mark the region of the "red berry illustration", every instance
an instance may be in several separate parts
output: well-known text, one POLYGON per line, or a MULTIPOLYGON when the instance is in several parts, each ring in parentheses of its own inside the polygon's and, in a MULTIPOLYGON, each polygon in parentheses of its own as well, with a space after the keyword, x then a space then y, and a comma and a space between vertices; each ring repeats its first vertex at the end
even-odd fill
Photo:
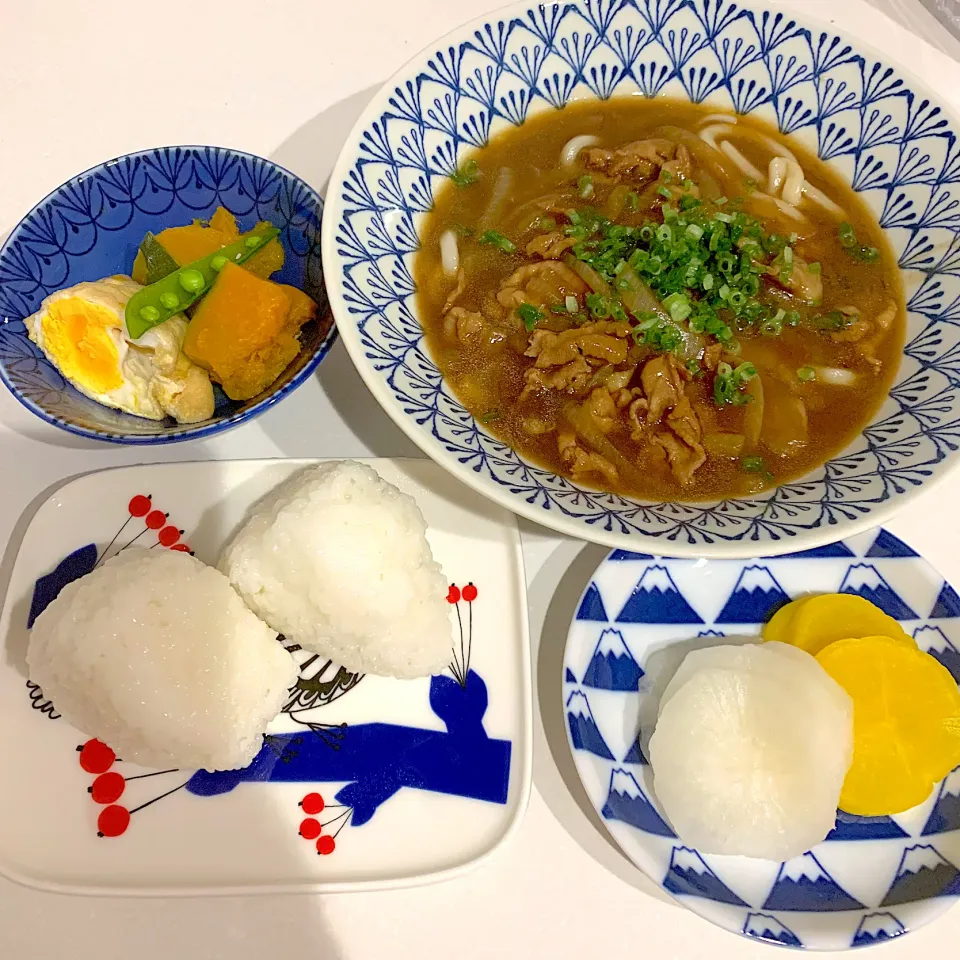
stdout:
POLYGON ((469 603, 475 601, 478 595, 478 591, 475 585, 471 582, 464 587, 462 593, 464 599, 469 603))
POLYGON ((161 545, 165 547, 171 547, 178 541, 181 533, 175 526, 165 526, 158 532, 158 540, 161 545))
POLYGON ((318 854, 323 855, 328 855, 333 853, 335 848, 335 841, 333 837, 329 835, 322 835, 317 839, 316 846, 318 854))
POLYGON ((300 803, 300 805, 305 813, 312 816, 321 813, 325 806, 324 798, 318 793, 313 792, 306 795, 300 803))
POLYGON ((125 778, 117 772, 108 772, 98 776, 90 788, 91 797, 96 803, 106 805, 115 803, 122 795, 125 789, 125 778))
POLYGON ((149 529, 158 530, 163 527, 166 521, 167 515, 158 510, 153 510, 145 517, 145 524, 149 529))
POLYGON ((80 753, 79 761, 82 769, 91 774, 102 774, 109 770, 116 758, 114 751, 102 742, 96 739, 90 739, 79 749, 80 753))
POLYGON ((145 517, 150 510, 151 502, 148 497, 141 495, 136 495, 129 501, 128 508, 129 514, 133 517, 145 517))
POLYGON ((461 597, 461 591, 454 583, 449 586, 447 597, 447 602, 451 604, 457 604, 461 597))
POLYGON ((130 824, 130 812, 123 806, 111 805, 102 810, 97 821, 99 836, 108 837, 116 837, 122 835, 130 824))
POLYGON ((190 552, 189 546, 183 543, 175 543, 170 549, 181 552, 190 552))
POLYGON ((313 840, 320 836, 322 829, 320 822, 312 817, 308 817, 303 820, 300 825, 299 832, 304 839, 313 840))

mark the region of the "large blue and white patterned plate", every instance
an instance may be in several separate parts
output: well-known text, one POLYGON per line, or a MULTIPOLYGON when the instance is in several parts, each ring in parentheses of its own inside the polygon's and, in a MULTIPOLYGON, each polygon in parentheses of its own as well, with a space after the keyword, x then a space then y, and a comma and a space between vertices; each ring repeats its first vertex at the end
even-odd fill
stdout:
POLYGON ((47 422, 81 436, 121 443, 150 444, 202 438, 220 432, 262 413, 310 377, 337 335, 325 310, 326 303, 318 238, 324 203, 309 185, 269 160, 221 147, 187 146, 150 149, 117 158, 81 173, 56 189, 22 219, 0 250, 0 378, 23 405, 47 422), (36 311, 44 298, 59 289, 116 274, 129 274, 143 235, 211 216, 220 205, 236 216, 243 230, 262 219, 277 225, 287 261, 276 279, 303 289, 321 305, 320 317, 303 328, 300 352, 277 381, 257 397, 241 402, 232 401, 215 386, 216 407, 213 416, 205 422, 187 425, 144 419, 105 407, 75 390, 30 340, 22 320, 36 311))
POLYGON ((936 97, 909 73, 852 37, 757 0, 585 0, 579 3, 522 4, 459 29, 411 61, 375 98, 348 139, 331 182, 323 239, 328 292, 345 344, 367 384, 386 411, 426 453, 478 490, 524 516, 573 536, 621 547, 687 556, 743 557, 800 550, 873 527, 955 464, 960 435, 960 203, 960 125, 936 97), (859 193, 881 222, 900 261, 909 305, 908 333, 901 368, 889 398, 862 435, 838 456, 803 479, 757 497, 701 505, 647 504, 583 489, 525 461, 477 423, 444 382, 423 341, 412 268, 421 229, 436 193, 467 151, 484 145, 497 131, 574 100, 637 94, 685 98, 764 118, 817 152, 859 193))
POLYGON ((845 592, 865 597, 894 617, 960 681, 960 595, 907 545, 881 528, 811 551, 751 562, 660 559, 616 550, 602 563, 581 599, 567 639, 562 689, 570 745, 585 790, 613 838, 640 869, 688 908, 726 929, 757 939, 797 947, 838 950, 897 937, 937 917, 960 898, 960 767, 921 806, 896 817, 863 818, 842 814, 824 844, 786 863, 699 854, 676 837, 658 807, 644 750, 655 723, 657 696, 680 660, 691 648, 725 642, 724 637, 756 635, 775 607, 804 592, 845 592))

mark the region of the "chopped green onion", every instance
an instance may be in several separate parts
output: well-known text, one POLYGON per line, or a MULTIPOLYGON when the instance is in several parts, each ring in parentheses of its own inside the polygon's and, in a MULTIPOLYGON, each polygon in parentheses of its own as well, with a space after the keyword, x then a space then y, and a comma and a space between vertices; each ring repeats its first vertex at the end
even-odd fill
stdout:
POLYGON ((846 328, 852 323, 852 319, 848 316, 840 311, 831 311, 829 313, 812 318, 811 323, 815 329, 824 330, 841 330, 846 328))
POLYGON ((675 293, 666 298, 663 302, 663 306, 667 309, 670 314, 671 318, 675 323, 679 323, 687 319, 693 311, 693 307, 688 298, 685 294, 675 293))
POLYGON ((584 175, 579 178, 578 183, 578 193, 581 199, 588 199, 592 197, 594 193, 594 189, 593 178, 589 175, 584 175))
POLYGON ((796 372, 798 379, 802 382, 811 382, 816 380, 816 370, 811 366, 803 366, 798 368, 796 372))
POLYGON ((686 235, 695 240, 701 239, 704 233, 704 228, 696 224, 689 224, 686 229, 686 235))
POLYGON ((528 332, 532 332, 536 325, 544 316, 544 312, 534 305, 527 303, 522 303, 517 308, 517 313, 528 332))
POLYGON ((472 185, 476 183, 480 176, 479 167, 477 161, 472 159, 467 161, 456 171, 450 175, 450 179, 461 189, 472 185))
POLYGON ((634 191, 629 191, 626 196, 626 208, 632 212, 636 212, 639 207, 639 195, 634 191))
POLYGON ((579 307, 579 304, 576 296, 569 295, 565 297, 565 305, 568 313, 576 313, 579 307))
POLYGON ((495 421, 501 419, 501 415, 499 411, 491 410, 480 418, 481 423, 487 424, 495 421))
POLYGON ((503 252, 509 254, 514 253, 517 249, 515 244, 505 236, 497 231, 493 230, 488 230, 479 237, 479 242, 486 245, 495 246, 503 252))
POLYGON ((818 262, 809 263, 807 268, 809 273, 812 275, 820 275, 822 271, 822 265, 818 262))
POLYGON ((517 308, 517 313, 526 328, 527 332, 532 332, 538 323, 544 316, 543 312, 534 305, 527 303, 522 303, 517 308))
POLYGON ((722 362, 718 365, 714 381, 714 398, 716 406, 721 407, 727 404, 738 405, 748 403, 753 399, 751 395, 743 392, 745 387, 750 380, 758 375, 755 366, 749 362, 745 362, 733 369, 729 363, 722 362))
POLYGON ((842 222, 838 227, 838 238, 841 245, 847 249, 854 247, 857 243, 857 239, 855 231, 852 225, 848 222, 842 222))

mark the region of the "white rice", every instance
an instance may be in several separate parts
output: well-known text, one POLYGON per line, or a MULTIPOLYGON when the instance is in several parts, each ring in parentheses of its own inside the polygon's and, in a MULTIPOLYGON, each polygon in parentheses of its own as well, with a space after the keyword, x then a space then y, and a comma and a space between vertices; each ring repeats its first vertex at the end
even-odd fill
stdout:
POLYGON ((439 672, 451 660, 452 634, 446 581, 426 539, 426 524, 414 500, 387 482, 369 467, 349 460, 310 467, 298 473, 259 503, 225 550, 218 565, 250 608, 272 627, 307 650, 316 652, 353 671, 407 679, 439 672))
POLYGON ((297 666, 270 629, 245 607, 222 574, 184 552, 129 548, 79 580, 67 585, 36 621, 31 632, 27 659, 31 678, 72 725, 111 746, 123 760, 149 767, 218 770, 245 767, 259 752, 266 725, 277 716, 297 675, 297 666))

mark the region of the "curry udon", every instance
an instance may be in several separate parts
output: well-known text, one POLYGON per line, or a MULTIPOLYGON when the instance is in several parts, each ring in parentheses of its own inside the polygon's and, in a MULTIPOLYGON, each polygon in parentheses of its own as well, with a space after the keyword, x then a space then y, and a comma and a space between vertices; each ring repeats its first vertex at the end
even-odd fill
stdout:
POLYGON ((433 357, 457 396, 487 430, 530 459, 584 485, 649 500, 703 500, 748 494, 799 477, 840 450, 861 430, 886 395, 901 354, 905 312, 896 262, 867 207, 823 162, 767 125, 682 102, 629 98, 570 105, 502 133, 466 160, 440 193, 424 227, 415 269, 422 321, 433 357))

